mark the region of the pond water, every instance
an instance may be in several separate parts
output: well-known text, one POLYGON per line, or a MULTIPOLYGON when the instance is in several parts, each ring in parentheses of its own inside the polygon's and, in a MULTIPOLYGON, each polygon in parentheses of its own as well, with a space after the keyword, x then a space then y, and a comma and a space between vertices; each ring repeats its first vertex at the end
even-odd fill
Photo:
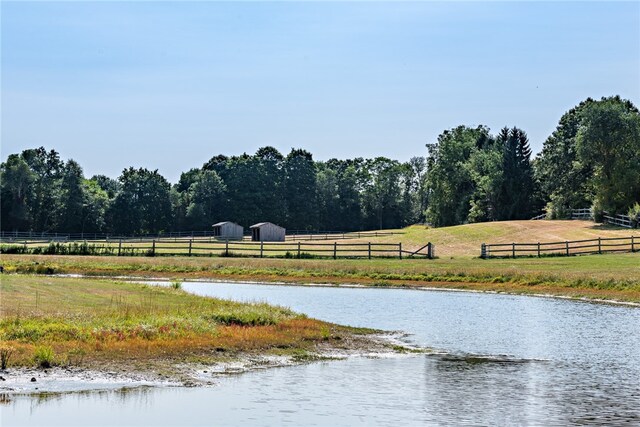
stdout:
POLYGON ((197 294, 282 305, 331 322, 406 332, 411 343, 438 349, 442 354, 404 356, 378 359, 356 358, 260 371, 218 378, 216 388, 171 388, 75 393, 46 398, 16 396, 0 407, 2 425, 368 425, 415 425, 419 424, 494 425, 640 424, 640 309, 629 307, 584 303, 554 299, 458 292, 212 283, 185 283, 182 288, 197 294))

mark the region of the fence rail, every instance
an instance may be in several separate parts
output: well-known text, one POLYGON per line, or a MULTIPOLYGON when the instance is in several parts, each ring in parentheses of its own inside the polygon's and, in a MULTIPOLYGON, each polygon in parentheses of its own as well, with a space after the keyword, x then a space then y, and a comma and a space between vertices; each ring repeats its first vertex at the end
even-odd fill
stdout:
POLYGON ((590 208, 583 208, 581 209, 572 209, 571 212, 571 220, 582 219, 590 220, 594 217, 590 208))
POLYGON ((630 216, 618 214, 612 215, 607 212, 603 212, 603 222, 614 225, 627 228, 633 228, 633 222, 630 216))
POLYGON ((640 251, 640 236, 629 236, 631 237, 607 238, 602 238, 582 240, 558 242, 515 243, 499 244, 487 244, 483 243, 481 246, 481 258, 503 257, 516 258, 516 257, 545 256, 553 255, 558 256, 565 256, 585 254, 600 254, 608 252, 633 252, 640 251))
POLYGON ((429 243, 416 250, 407 250, 402 247, 402 243, 361 243, 335 242, 331 243, 291 242, 253 242, 228 240, 224 241, 206 241, 195 239, 154 239, 142 241, 136 241, 121 239, 113 240, 74 242, 54 242, 47 240, 31 240, 2 245, 2 253, 81 255, 144 256, 213 256, 236 257, 275 257, 298 258, 401 258, 426 258, 431 259, 435 257, 435 246, 429 243))
MULTIPOLYGON (((579 219, 584 220, 593 220, 593 214, 590 208, 582 208, 580 209, 572 209, 570 212, 570 219, 575 220, 579 219)), ((547 213, 543 213, 538 215, 531 218, 531 220, 542 220, 547 218, 547 213)))
MULTIPOLYGON (((116 234, 100 233, 72 233, 0 231, 0 242, 18 242, 36 240, 58 241, 63 242, 83 241, 88 240, 94 241, 107 240, 148 241, 155 239, 172 239, 176 241, 188 239, 195 239, 206 240, 210 242, 217 241, 225 241, 226 239, 214 236, 212 231, 203 231, 171 232, 163 234, 142 235, 134 236, 124 236, 116 234)), ((356 239, 397 235, 405 234, 401 232, 373 231, 347 232, 335 231, 299 231, 295 230, 286 232, 286 240, 294 241, 303 240, 333 240, 356 239)), ((249 234, 244 236, 242 240, 251 240, 251 235, 249 234)))

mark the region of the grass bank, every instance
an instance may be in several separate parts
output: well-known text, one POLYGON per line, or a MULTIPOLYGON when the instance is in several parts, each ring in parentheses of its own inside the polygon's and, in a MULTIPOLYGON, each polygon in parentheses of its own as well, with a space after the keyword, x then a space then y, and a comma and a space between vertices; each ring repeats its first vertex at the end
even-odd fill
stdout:
POLYGON ((175 378, 181 376, 177 364, 193 363, 212 364, 249 354, 286 356, 298 360, 315 357, 320 349, 353 349, 367 346, 366 330, 346 327, 311 319, 285 308, 259 303, 242 303, 191 295, 181 290, 177 283, 174 287, 159 287, 106 280, 19 275, 4 275, 0 284, 0 356, 6 357, 9 367, 32 367, 75 366, 99 371, 144 372, 157 376, 175 378))
POLYGON ((433 260, 400 260, 386 259, 364 260, 322 260, 170 257, 154 258, 2 255, 2 263, 6 272, 49 274, 77 274, 103 276, 159 277, 185 279, 217 279, 341 284, 354 283, 375 286, 425 286, 514 293, 519 294, 540 294, 634 302, 640 302, 640 253, 564 257, 501 259, 484 260, 470 257, 444 258, 433 260))

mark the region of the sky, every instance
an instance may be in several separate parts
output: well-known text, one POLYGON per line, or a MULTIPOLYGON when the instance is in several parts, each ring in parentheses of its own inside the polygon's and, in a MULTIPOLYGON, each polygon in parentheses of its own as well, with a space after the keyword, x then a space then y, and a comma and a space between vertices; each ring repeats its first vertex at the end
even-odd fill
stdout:
POLYGON ((564 112, 586 98, 619 95, 640 106, 640 2, 235 2, 1 2, 1 157, 40 145, 58 151, 63 159, 73 158, 81 164, 87 177, 101 173, 115 178, 128 166, 156 169, 174 183, 182 172, 201 165, 214 155, 251 153, 270 144, 286 155, 292 148, 305 148, 318 159, 384 156, 403 161, 426 154, 425 144, 435 142, 442 131, 460 125, 486 125, 496 134, 503 126, 517 126, 527 132, 534 152, 538 152, 564 112))

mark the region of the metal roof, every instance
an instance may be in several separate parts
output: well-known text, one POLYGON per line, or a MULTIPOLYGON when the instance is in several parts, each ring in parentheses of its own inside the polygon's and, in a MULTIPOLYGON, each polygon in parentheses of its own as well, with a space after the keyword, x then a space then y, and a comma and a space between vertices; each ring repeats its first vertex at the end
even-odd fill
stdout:
POLYGON ((262 223, 257 223, 249 227, 250 228, 257 228, 263 226, 267 224, 270 224, 280 228, 284 228, 269 222, 260 222, 262 223))
POLYGON ((226 224, 230 224, 239 225, 233 222, 227 221, 222 221, 224 222, 220 222, 215 224, 214 223, 212 227, 221 226, 226 224))

